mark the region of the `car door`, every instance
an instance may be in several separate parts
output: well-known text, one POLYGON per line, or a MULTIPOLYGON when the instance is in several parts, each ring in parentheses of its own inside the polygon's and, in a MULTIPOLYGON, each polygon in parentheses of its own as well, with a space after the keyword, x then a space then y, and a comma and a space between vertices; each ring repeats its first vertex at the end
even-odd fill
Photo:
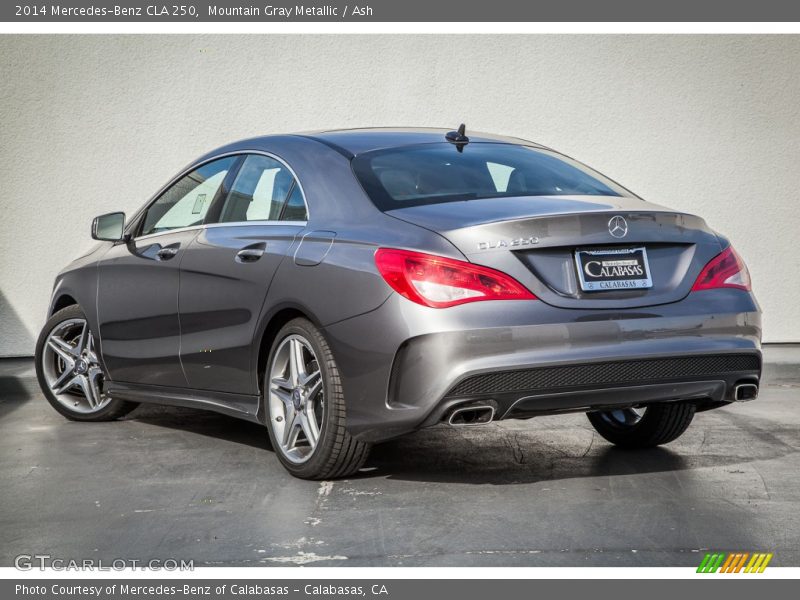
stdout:
POLYGON ((307 215, 302 188, 290 168, 274 155, 250 154, 244 160, 228 193, 212 210, 219 215, 217 222, 206 226, 187 248, 181 264, 179 303, 181 326, 181 359, 190 388, 251 395, 257 392, 251 373, 252 344, 260 312, 273 276, 300 232, 305 228, 307 215))
POLYGON ((207 163, 179 178, 145 209, 130 231, 131 238, 112 247, 100 262, 98 272, 98 322, 105 364, 111 379, 122 382, 181 387, 186 387, 186 379, 179 359, 180 327, 178 312, 179 266, 186 249, 201 230, 206 214, 217 195, 221 194, 225 178, 240 159, 236 157, 227 157, 207 163))

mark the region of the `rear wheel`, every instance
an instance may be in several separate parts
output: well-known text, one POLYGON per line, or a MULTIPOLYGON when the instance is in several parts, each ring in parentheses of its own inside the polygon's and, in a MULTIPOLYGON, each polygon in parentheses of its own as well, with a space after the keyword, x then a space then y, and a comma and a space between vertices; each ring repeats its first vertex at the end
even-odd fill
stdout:
POLYGON ((116 419, 128 413, 136 407, 136 403, 110 398, 105 392, 104 385, 105 377, 99 357, 99 349, 94 335, 80 307, 71 305, 55 313, 44 327, 37 343, 35 364, 39 385, 48 402, 60 413, 69 419, 79 421, 107 421, 116 419))
POLYGON ((345 425, 345 404, 339 372, 330 348, 319 330, 306 319, 299 318, 291 321, 282 328, 276 337, 271 350, 264 382, 267 428, 272 445, 283 466, 293 475, 306 479, 324 479, 349 476, 359 470, 368 456, 370 445, 356 440, 347 431, 345 425))
POLYGON ((608 441, 621 447, 630 448, 646 448, 668 443, 678 438, 689 427, 695 412, 695 404, 682 402, 653 404, 645 408, 629 408, 606 411, 588 412, 587 417, 597 432, 608 441))

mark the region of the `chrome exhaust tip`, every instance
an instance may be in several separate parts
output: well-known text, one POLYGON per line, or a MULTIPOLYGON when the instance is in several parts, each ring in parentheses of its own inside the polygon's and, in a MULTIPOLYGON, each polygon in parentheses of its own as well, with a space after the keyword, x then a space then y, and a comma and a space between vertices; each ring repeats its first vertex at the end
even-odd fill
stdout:
POLYGON ((739 384, 734 387, 734 400, 738 402, 743 402, 756 399, 758 395, 758 385, 751 383, 746 383, 742 384, 739 384))
POLYGON ((488 405, 473 405, 455 409, 450 414, 448 420, 448 424, 452 426, 472 426, 486 424, 490 422, 494 419, 495 411, 495 407, 488 405))

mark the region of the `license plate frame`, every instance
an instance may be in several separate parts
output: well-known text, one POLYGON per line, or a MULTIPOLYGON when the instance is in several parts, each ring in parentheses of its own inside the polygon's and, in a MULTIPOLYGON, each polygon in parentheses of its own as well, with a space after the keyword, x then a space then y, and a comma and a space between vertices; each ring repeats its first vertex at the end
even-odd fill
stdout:
POLYGON ((582 292, 592 292, 648 289, 653 287, 652 279, 646 247, 641 246, 637 247, 598 249, 579 249, 574 252, 575 263, 582 292), (620 270, 636 271, 638 267, 643 271, 643 275, 622 273, 610 274, 620 270), (593 275, 592 271, 605 274, 593 275), (588 257, 595 260, 583 260, 588 257))

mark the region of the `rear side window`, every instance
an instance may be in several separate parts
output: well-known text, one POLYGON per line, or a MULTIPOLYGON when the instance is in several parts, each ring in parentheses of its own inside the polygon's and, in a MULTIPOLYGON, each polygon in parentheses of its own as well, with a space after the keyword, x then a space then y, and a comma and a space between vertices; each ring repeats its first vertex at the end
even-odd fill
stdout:
POLYGON ((145 214, 140 235, 145 235, 202 224, 208 210, 219 190, 228 172, 236 162, 237 157, 228 157, 205 164, 180 179, 169 188, 152 204, 148 208, 145 214))
POLYGON ((301 209, 305 219, 305 205, 299 186, 288 168, 278 160, 262 155, 249 155, 245 160, 235 179, 221 212, 219 222, 302 220, 300 219, 288 219, 285 215, 287 204, 296 203, 295 212, 301 209))
POLYGON ((292 221, 307 221, 307 212, 303 196, 299 186, 296 183, 288 199, 282 215, 281 220, 292 221))
POLYGON ((375 204, 383 211, 410 206, 481 198, 583 195, 631 196, 630 192, 577 162, 547 150, 510 144, 472 142, 461 147, 448 143, 427 144, 367 152, 353 159, 353 171, 375 204))

